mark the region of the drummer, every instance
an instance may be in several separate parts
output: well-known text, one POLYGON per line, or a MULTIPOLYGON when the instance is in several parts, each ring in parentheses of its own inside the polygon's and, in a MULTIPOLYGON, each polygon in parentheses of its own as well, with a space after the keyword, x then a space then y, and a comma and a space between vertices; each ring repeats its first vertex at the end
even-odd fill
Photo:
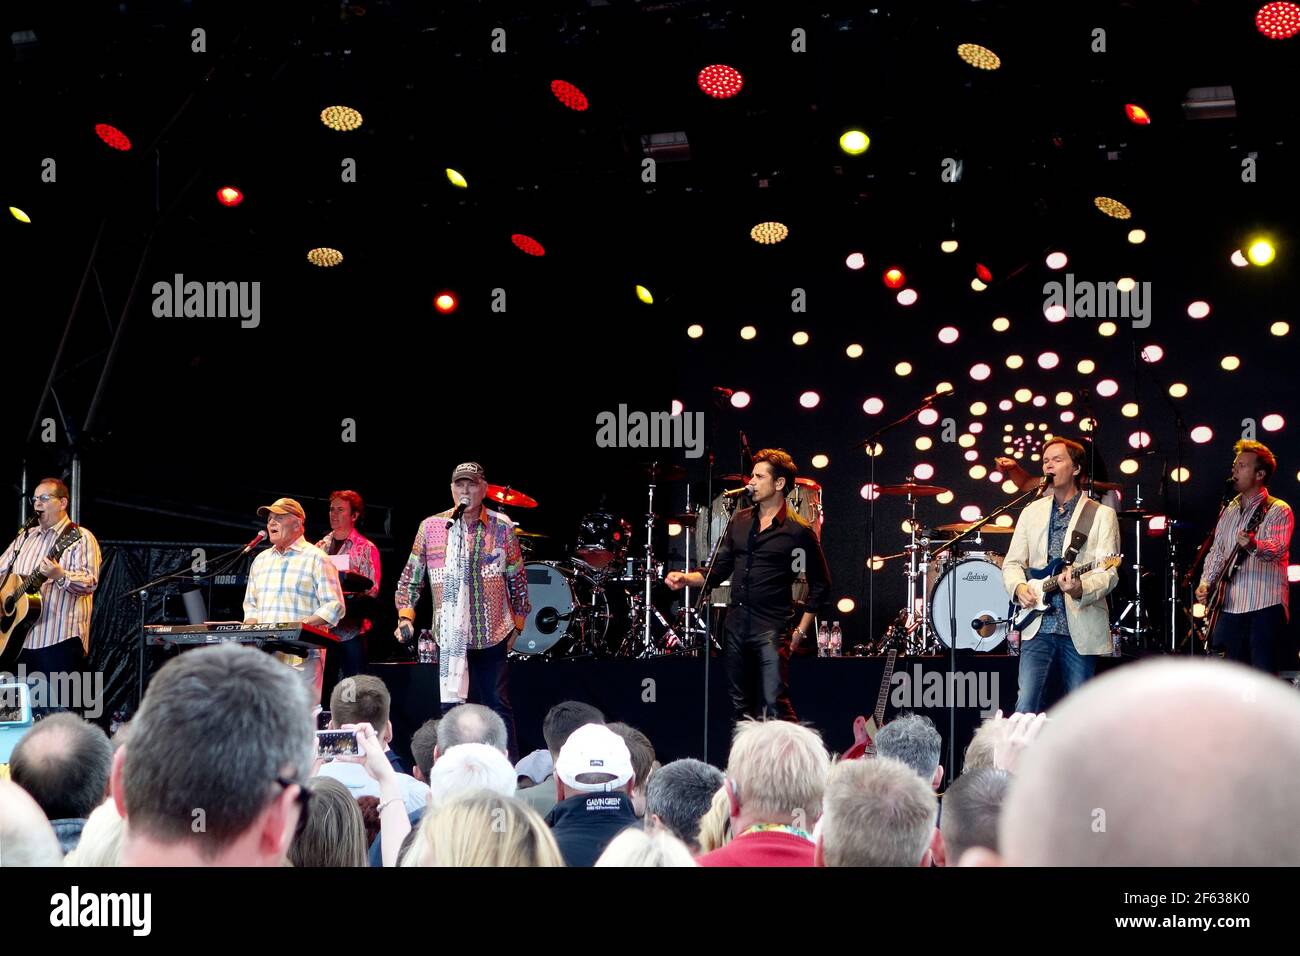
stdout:
POLYGON ((373 627, 373 602, 379 595, 381 570, 379 550, 376 545, 357 530, 357 525, 364 517, 365 506, 362 497, 353 490, 332 491, 329 501, 329 517, 331 532, 316 544, 329 555, 339 569, 347 599, 347 612, 333 632, 341 642, 334 655, 339 661, 338 679, 361 674, 366 661, 364 637, 373 627), (358 576, 367 580, 358 582, 365 590, 350 590, 348 582, 358 576))

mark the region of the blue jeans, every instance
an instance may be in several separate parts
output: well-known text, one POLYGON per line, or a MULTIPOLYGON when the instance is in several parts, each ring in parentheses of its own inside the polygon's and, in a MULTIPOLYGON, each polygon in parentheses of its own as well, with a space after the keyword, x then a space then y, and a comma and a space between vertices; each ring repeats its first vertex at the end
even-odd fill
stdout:
POLYGON ((1055 668, 1064 687, 1064 694, 1070 693, 1093 675, 1096 667, 1096 655, 1079 655, 1070 636, 1055 634, 1040 634, 1021 642, 1019 663, 1017 712, 1038 713, 1045 709, 1044 692, 1050 675, 1055 668))

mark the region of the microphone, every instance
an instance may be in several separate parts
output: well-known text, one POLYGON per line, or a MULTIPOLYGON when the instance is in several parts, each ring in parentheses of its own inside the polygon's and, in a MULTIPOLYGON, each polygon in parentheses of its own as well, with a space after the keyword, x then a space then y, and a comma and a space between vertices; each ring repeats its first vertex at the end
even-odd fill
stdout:
POLYGON ((1009 618, 1000 620, 993 618, 989 615, 985 614, 971 621, 971 628, 977 632, 981 638, 991 637, 996 631, 997 627, 1004 624, 1013 623, 1014 618, 1009 618))
POLYGON ((1043 494, 1050 484, 1052 476, 1045 474, 1040 481, 1036 494, 1040 496, 1043 494))
POLYGON ((751 494, 750 490, 747 486, 740 488, 732 489, 722 492, 722 497, 729 499, 751 494))
POLYGON ((23 525, 21 530, 25 532, 36 526, 39 522, 41 517, 39 512, 34 512, 23 525))
POLYGON ((267 532, 261 529, 254 538, 244 547, 240 553, 240 557, 247 554, 257 546, 261 541, 267 537, 267 532))
POLYGON ((955 389, 948 389, 946 390, 933 392, 925 397, 922 401, 923 404, 927 404, 940 397, 954 394, 955 389))
POLYGON ((470 502, 468 497, 462 497, 451 517, 448 519, 446 527, 450 529, 453 525, 463 514, 468 507, 470 502))

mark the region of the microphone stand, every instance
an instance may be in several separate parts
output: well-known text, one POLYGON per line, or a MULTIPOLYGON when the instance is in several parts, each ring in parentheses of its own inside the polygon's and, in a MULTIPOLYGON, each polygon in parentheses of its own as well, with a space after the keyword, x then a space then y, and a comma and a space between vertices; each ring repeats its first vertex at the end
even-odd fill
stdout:
POLYGON ((149 591, 165 582, 174 579, 190 579, 196 582, 220 576, 250 549, 239 547, 217 555, 215 561, 232 558, 215 571, 199 576, 192 576, 185 573, 182 568, 178 567, 139 587, 119 595, 119 601, 140 595, 140 625, 137 652, 136 711, 143 700, 146 657, 146 643, 145 632, 148 604, 149 591))
MULTIPOLYGON (((713 542, 707 566, 704 572, 704 584, 701 588, 694 613, 697 618, 700 613, 700 605, 704 605, 711 590, 709 583, 722 542, 728 538, 737 511, 740 498, 749 498, 747 494, 728 500, 732 506, 722 533, 717 541, 713 542)), ((705 612, 706 629, 703 653, 704 659, 704 720, 703 761, 708 763, 708 721, 710 685, 709 681, 712 644, 712 625, 711 616, 706 607, 705 612)))
MULTIPOLYGON (((949 704, 949 719, 947 773, 955 771, 955 732, 956 694, 952 691, 955 687, 957 631, 956 608, 956 573, 950 573, 949 603, 950 613, 949 669, 947 681, 949 704)), ((981 519, 970 528, 944 543, 933 552, 932 559, 936 559, 943 553, 952 549, 967 538, 978 533, 989 522, 1032 497, 1037 497, 1046 487, 1041 485, 1014 498, 981 519)), ((954 560, 953 569, 957 566, 954 560)))
POLYGON ((914 418, 922 411, 933 406, 934 400, 929 399, 900 418, 879 428, 867 439, 854 445, 853 448, 866 448, 870 459, 869 474, 869 522, 867 567, 868 587, 868 641, 874 641, 875 629, 874 604, 874 570, 871 566, 875 555, 876 501, 879 496, 875 481, 875 472, 876 460, 875 447, 880 436, 914 418))

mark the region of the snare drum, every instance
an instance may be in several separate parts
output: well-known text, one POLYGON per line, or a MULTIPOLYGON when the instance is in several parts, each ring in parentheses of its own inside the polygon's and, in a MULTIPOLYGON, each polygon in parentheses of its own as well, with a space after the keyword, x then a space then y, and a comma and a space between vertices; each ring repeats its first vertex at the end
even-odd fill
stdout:
POLYGON ((579 524, 575 558, 593 569, 600 571, 623 560, 631 538, 631 524, 625 520, 608 513, 598 512, 585 515, 579 524))
POLYGON ((982 555, 970 554, 954 562, 947 562, 938 575, 936 583, 930 592, 930 623, 933 632, 946 647, 953 647, 952 612, 954 598, 952 577, 956 578, 955 595, 956 648, 989 651, 1005 641, 1007 625, 991 625, 977 629, 971 626, 976 619, 995 621, 1004 619, 1009 602, 1002 578, 1000 555, 996 563, 982 555))

